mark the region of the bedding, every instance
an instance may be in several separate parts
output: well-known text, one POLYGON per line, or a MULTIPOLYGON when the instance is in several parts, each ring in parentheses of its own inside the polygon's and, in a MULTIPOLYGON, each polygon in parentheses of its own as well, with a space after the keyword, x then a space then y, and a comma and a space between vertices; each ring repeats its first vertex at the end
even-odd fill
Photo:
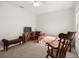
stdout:
POLYGON ((58 37, 54 36, 40 36, 38 39, 38 40, 40 44, 44 44, 52 42, 56 43, 59 39, 58 37))

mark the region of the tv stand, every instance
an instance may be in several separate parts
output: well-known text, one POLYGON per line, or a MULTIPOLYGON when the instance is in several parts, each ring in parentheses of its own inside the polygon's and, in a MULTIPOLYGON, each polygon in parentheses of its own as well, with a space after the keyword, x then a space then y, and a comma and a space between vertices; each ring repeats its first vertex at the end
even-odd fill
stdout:
POLYGON ((37 40, 40 35, 40 31, 31 31, 33 32, 29 32, 23 33, 23 37, 24 41, 25 42, 33 40, 37 40))

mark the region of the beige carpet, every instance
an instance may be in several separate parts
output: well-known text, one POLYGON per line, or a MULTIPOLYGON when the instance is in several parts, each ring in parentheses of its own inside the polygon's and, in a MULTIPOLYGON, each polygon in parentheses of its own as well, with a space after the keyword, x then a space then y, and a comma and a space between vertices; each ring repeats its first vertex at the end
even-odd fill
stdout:
MULTIPOLYGON (((6 52, 2 51, 0 51, 0 58, 42 58, 46 57, 47 53, 47 47, 43 45, 39 44, 38 43, 34 41, 29 41, 31 42, 27 42, 27 43, 23 45, 19 45, 9 48, 10 49, 6 52)), ((66 56, 68 58, 74 58, 78 57, 74 49, 73 48, 71 53, 68 52, 66 56)))

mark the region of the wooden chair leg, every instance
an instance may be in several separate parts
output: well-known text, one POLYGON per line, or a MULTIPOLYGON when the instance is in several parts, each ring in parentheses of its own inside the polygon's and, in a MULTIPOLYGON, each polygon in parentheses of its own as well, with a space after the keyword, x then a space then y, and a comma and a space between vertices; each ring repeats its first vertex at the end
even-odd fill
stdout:
POLYGON ((69 52, 71 52, 71 45, 70 43, 69 52))
POLYGON ((53 47, 51 50, 51 54, 53 57, 53 47))

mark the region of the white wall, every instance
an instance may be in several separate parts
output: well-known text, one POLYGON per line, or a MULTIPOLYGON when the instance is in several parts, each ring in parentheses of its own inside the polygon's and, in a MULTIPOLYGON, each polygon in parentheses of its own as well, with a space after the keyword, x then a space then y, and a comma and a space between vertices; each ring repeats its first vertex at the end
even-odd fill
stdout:
POLYGON ((48 35, 57 35, 62 32, 64 32, 64 33, 68 31, 75 31, 75 26, 74 17, 74 13, 73 8, 69 8, 64 10, 52 12, 43 14, 37 15, 37 30, 39 30, 46 33, 48 35))
POLYGON ((75 9, 75 13, 76 19, 75 17, 76 21, 76 31, 77 31, 76 35, 76 39, 75 44, 76 42, 75 47, 76 45, 76 51, 79 57, 79 2, 77 2, 77 5, 75 9))
POLYGON ((31 26, 33 30, 34 30, 34 29, 36 26, 36 16, 35 15, 31 13, 26 10, 23 9, 25 8, 21 8, 14 6, 13 6, 6 4, 8 5, 0 5, 0 42, 3 38, 10 39, 8 40, 13 39, 20 37, 18 36, 21 35, 22 35, 23 31, 23 27, 27 26, 31 26))

